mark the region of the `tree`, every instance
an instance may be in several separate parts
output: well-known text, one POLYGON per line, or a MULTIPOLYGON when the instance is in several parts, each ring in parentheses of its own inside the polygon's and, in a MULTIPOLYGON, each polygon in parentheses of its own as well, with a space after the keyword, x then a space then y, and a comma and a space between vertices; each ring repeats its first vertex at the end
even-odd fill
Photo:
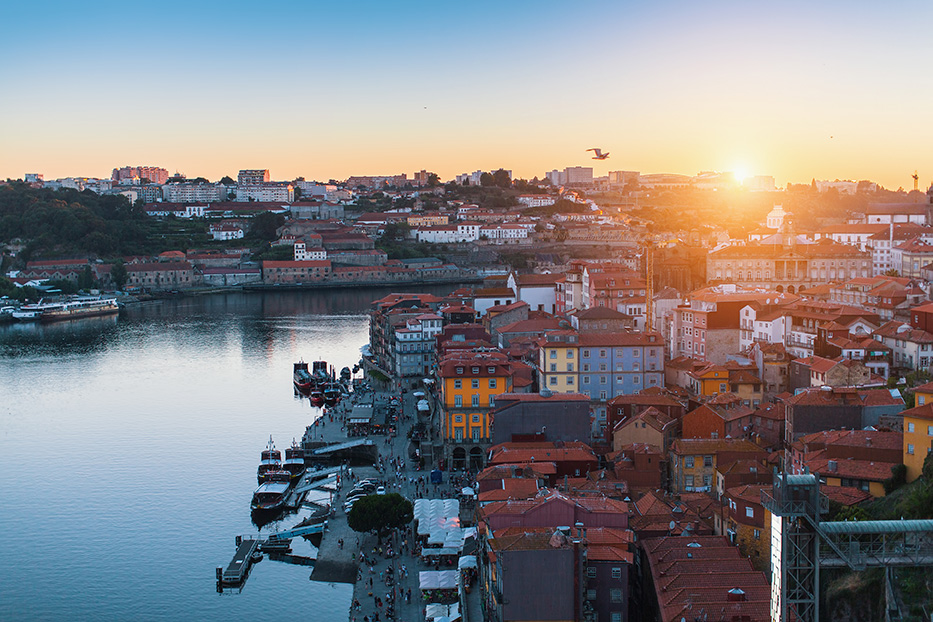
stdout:
POLYGON ((437 174, 433 173, 429 173, 427 179, 427 183, 429 187, 435 187, 439 185, 439 178, 437 174))
POLYGON ((122 260, 118 260, 113 266, 110 273, 111 279, 118 290, 122 290, 126 282, 127 276, 127 270, 122 260))
POLYGON ((922 468, 922 476, 926 481, 929 485, 933 485, 933 451, 927 454, 924 460, 922 468))
POLYGON ((495 186, 495 181, 493 175, 485 172, 481 174, 480 181, 481 186, 486 187, 495 186))
POLYGON ((223 176, 220 181, 219 183, 222 185, 228 186, 232 186, 236 185, 236 181, 229 176, 223 176))
POLYGON ((413 520, 413 503, 396 493, 381 495, 369 495, 358 500, 353 506, 348 518, 348 524, 352 530, 359 532, 377 531, 382 535, 393 529, 404 527, 413 520))
POLYGON ((283 215, 270 212, 264 212, 259 214, 254 218, 248 234, 250 238, 252 238, 271 242, 278 237, 276 232, 278 228, 284 225, 285 219, 283 215))
POLYGON ((898 270, 892 268, 884 272, 884 276, 896 277, 900 277, 898 270))
POLYGON ((95 281, 93 273, 90 265, 86 265, 78 279, 77 284, 79 289, 89 290, 95 287, 95 281))
POLYGON ((494 172, 492 176, 494 185, 504 189, 510 188, 512 183, 509 173, 505 170, 501 168, 494 172))

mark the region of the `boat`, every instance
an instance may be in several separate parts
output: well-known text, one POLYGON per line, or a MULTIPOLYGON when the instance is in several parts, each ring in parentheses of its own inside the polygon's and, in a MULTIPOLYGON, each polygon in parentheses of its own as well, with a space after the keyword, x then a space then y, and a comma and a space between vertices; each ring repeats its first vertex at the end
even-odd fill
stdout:
POLYGON ((300 478, 305 469, 304 456, 304 451, 294 438, 292 444, 293 445, 285 450, 285 459, 282 467, 290 473, 290 479, 294 481, 300 478))
POLYGON ((251 510, 255 513, 267 513, 278 512, 284 509, 286 500, 290 486, 288 482, 274 481, 268 481, 260 484, 258 488, 254 491, 251 503, 251 510))
POLYGON ((331 380, 331 378, 328 365, 326 361, 312 361, 311 375, 315 382, 319 384, 323 384, 331 380))
POLYGON ((316 388, 312 389, 309 395, 309 400, 312 406, 319 407, 324 405, 325 401, 324 395, 322 391, 316 388))
POLYGON ((293 364, 293 381, 296 391, 306 396, 310 394, 316 383, 314 381, 308 368, 308 364, 302 360, 293 364))
POLYGON ((324 385, 322 393, 325 405, 330 406, 336 405, 339 401, 342 395, 340 388, 336 383, 329 383, 324 385))
POLYGON ((115 298, 78 296, 52 301, 41 300, 37 303, 24 305, 17 310, 12 311, 12 317, 19 321, 36 321, 47 322, 115 314, 119 312, 119 306, 115 298))
POLYGON ((275 448, 271 435, 266 449, 261 452, 261 461, 257 471, 257 478, 260 484, 263 484, 265 472, 282 470, 281 452, 275 448))

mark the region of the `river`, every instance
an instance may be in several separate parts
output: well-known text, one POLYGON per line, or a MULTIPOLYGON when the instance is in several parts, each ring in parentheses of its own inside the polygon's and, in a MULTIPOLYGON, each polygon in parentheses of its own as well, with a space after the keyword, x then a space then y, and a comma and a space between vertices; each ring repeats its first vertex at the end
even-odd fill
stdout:
MULTIPOLYGON (((241 593, 216 593, 215 567, 227 565, 235 549, 235 535, 256 533, 249 510, 259 456, 270 435, 282 450, 310 424, 317 411, 292 394, 291 375, 293 361, 325 359, 339 370, 360 360, 359 348, 368 341, 368 303, 391 290, 330 290, 322 292, 238 293, 176 299, 130 306, 117 317, 44 324, 0 325, 0 526, 5 550, 0 582, 0 620, 218 620, 299 617, 324 622, 346 622, 352 586, 309 582, 310 568, 266 560, 256 566, 241 593)), ((313 546, 298 540, 295 552, 314 557, 313 546)), ((294 516, 266 528, 291 527, 294 516)), ((441 295, 452 286, 427 291, 441 295)))

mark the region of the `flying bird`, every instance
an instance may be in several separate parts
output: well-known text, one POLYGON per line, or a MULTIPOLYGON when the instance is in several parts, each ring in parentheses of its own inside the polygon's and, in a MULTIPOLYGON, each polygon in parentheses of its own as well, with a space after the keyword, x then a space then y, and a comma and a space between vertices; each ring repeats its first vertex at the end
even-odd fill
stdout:
POLYGON ((595 152, 593 159, 602 160, 606 160, 609 156, 608 152, 604 154, 602 153, 601 149, 597 148, 594 148, 586 150, 595 152))

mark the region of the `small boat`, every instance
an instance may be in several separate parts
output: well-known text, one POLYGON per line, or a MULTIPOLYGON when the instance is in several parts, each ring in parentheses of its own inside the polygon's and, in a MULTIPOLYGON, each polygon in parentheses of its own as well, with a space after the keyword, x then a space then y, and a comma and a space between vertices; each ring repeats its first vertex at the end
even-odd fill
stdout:
POLYGON ((260 484, 263 483, 265 472, 282 470, 281 452, 276 449, 271 436, 266 448, 261 452, 261 461, 257 471, 257 478, 260 484))
POLYGON ((302 360, 293 364, 293 382, 296 390, 303 395, 307 396, 315 386, 315 382, 308 368, 308 364, 302 360))
POLYGON ((328 363, 325 361, 312 361, 311 376, 318 384, 323 384, 331 380, 328 363))
POLYGON ((323 395, 324 403, 328 406, 333 406, 338 403, 342 395, 340 388, 336 383, 329 383, 323 386, 323 395))
POLYGON ((313 389, 309 395, 309 400, 312 406, 319 407, 325 404, 325 400, 324 395, 322 391, 318 389, 313 389))
POLYGON ((293 445, 285 450, 285 459, 283 464, 283 468, 290 473, 290 479, 294 481, 300 478, 305 469, 304 456, 304 451, 294 438, 292 444, 293 445))

